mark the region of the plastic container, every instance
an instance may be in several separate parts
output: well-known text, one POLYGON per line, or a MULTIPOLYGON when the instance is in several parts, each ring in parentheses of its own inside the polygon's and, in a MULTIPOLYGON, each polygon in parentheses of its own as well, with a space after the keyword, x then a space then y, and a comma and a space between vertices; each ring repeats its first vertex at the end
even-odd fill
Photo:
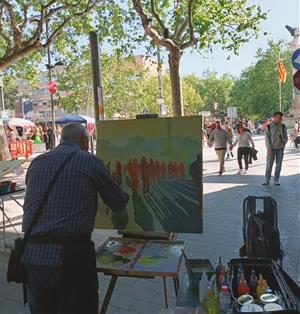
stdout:
POLYGON ((4 182, 0 182, 0 195, 6 194, 10 193, 11 185, 12 182, 10 181, 2 181, 4 182))
POLYGON ((204 300, 207 295, 209 282, 208 279, 206 272, 205 270, 202 274, 201 281, 200 279, 199 286, 199 298, 200 304, 203 304, 204 302, 204 300))
POLYGON ((226 314, 230 311, 231 307, 231 297, 230 295, 228 286, 223 286, 222 285, 221 290, 219 297, 219 306, 220 314, 226 314))

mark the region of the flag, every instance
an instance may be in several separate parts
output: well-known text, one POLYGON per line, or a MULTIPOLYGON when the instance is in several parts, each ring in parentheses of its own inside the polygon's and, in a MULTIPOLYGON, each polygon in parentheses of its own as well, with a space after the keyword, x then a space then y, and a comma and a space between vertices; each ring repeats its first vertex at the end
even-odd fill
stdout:
POLYGON ((282 60, 278 60, 278 68, 279 78, 281 83, 285 83, 286 81, 287 73, 282 60))

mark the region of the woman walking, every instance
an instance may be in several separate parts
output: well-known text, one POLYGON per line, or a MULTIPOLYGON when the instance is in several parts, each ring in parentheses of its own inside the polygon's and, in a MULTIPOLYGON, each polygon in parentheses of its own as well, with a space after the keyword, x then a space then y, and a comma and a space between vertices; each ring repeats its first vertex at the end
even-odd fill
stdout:
POLYGON ((253 141, 251 133, 247 131, 245 127, 241 124, 238 128, 238 134, 236 139, 232 147, 236 146, 238 144, 237 158, 238 160, 239 170, 237 174, 247 174, 248 169, 249 165, 250 145, 254 148, 254 141, 253 141), (244 157, 245 167, 244 173, 243 170, 242 160, 244 157))

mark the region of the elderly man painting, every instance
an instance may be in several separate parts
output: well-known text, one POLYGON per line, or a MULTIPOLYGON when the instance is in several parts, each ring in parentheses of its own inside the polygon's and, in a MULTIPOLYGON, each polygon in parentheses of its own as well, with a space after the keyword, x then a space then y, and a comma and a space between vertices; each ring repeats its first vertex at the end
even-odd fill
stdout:
POLYGON ((26 270, 26 284, 30 310, 32 314, 55 313, 98 313, 98 282, 97 277, 94 244, 91 239, 97 207, 97 193, 99 193, 105 203, 115 212, 126 212, 125 208, 129 197, 114 183, 102 161, 88 152, 88 132, 81 124, 72 123, 65 126, 61 134, 61 144, 55 149, 34 159, 28 170, 26 178, 27 189, 25 199, 24 208, 23 231, 27 231, 39 204, 45 193, 56 171, 65 160, 70 158, 62 170, 47 197, 41 213, 30 234, 23 257, 26 270))

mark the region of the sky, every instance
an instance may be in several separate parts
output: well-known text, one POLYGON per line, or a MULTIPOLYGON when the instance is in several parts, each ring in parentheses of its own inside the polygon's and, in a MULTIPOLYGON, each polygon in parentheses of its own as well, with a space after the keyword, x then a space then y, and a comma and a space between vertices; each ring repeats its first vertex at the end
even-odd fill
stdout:
POLYGON ((188 51, 183 55, 181 66, 181 73, 184 75, 192 74, 201 75, 203 71, 208 69, 212 71, 216 71, 221 74, 230 73, 237 76, 246 68, 255 62, 255 55, 258 48, 266 48, 267 44, 270 39, 277 40, 283 39, 290 42, 292 38, 288 31, 285 29, 285 25, 289 25, 293 27, 300 26, 300 0, 250 0, 249 3, 257 4, 262 7, 263 11, 268 12, 268 19, 262 23, 262 28, 270 34, 266 36, 261 35, 259 39, 254 39, 252 40, 241 48, 239 56, 232 56, 230 60, 227 60, 228 53, 225 52, 219 49, 215 49, 212 54, 204 58, 198 53, 193 52, 192 54, 188 51))

